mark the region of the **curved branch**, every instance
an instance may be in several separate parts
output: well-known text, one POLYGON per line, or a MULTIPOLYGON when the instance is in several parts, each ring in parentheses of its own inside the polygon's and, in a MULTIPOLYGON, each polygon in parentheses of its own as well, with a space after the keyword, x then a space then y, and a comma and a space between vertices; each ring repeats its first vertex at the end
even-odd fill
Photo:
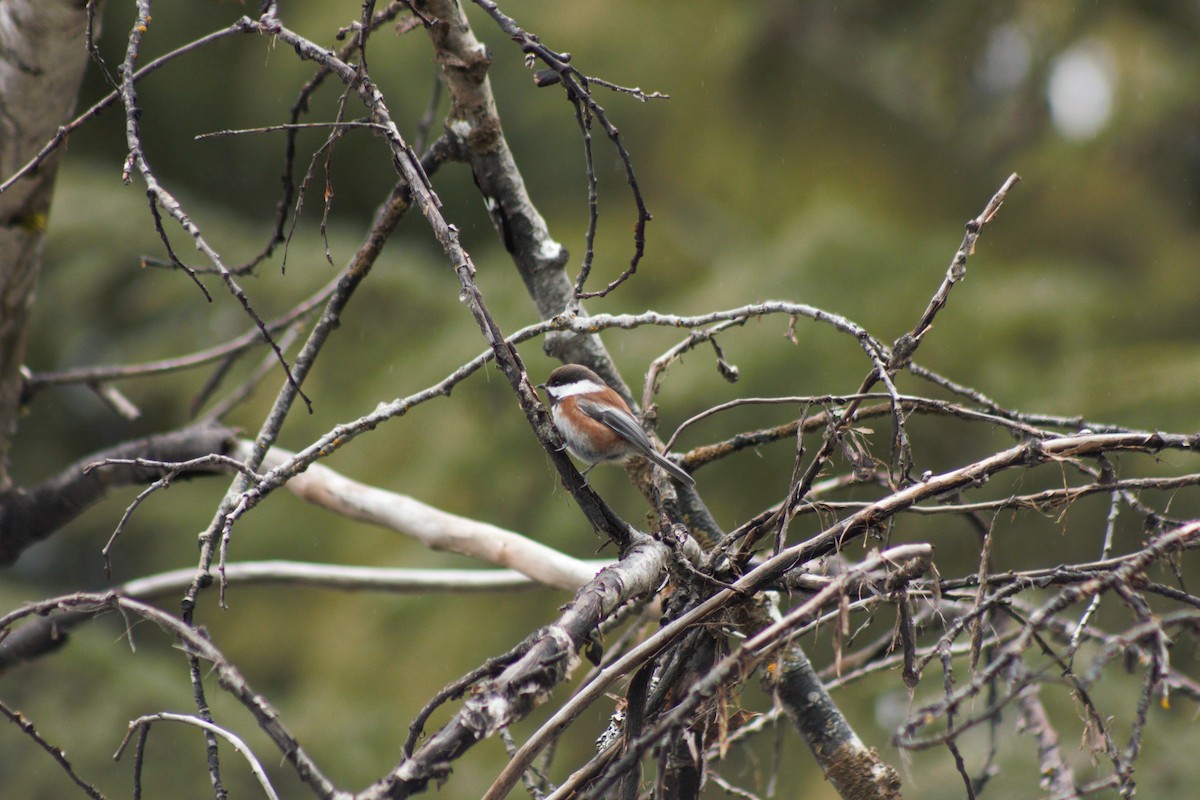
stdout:
MULTIPOLYGON (((133 464, 88 470, 89 465, 109 459, 143 459, 161 462, 180 462, 215 454, 226 454, 235 440, 234 430, 222 426, 200 425, 169 433, 152 435, 91 454, 69 466, 53 477, 32 488, 15 488, 0 494, 0 564, 11 564, 24 549, 49 536, 115 488, 154 481, 161 477, 161 469, 133 464)), ((216 468, 206 468, 189 474, 216 472, 216 468)))
POLYGON ((6 630, 16 623, 28 617, 60 612, 79 612, 93 615, 113 611, 132 614, 152 622, 164 631, 176 637, 189 658, 203 659, 211 664, 220 685, 245 707, 295 770, 298 777, 319 797, 328 800, 352 800, 352 794, 337 789, 323 773, 281 722, 279 711, 270 704, 264 696, 254 691, 237 669, 212 642, 207 635, 178 617, 141 601, 115 594, 79 593, 30 604, 0 617, 0 631, 6 630))
POLYGON ((148 731, 154 721, 168 721, 188 724, 223 738, 246 759, 252 772, 270 800, 280 800, 260 762, 248 745, 240 738, 231 732, 212 723, 197 717, 166 712, 160 712, 142 716, 130 722, 127 733, 113 758, 119 760, 132 736, 139 730, 148 731))
MULTIPOLYGON (((583 562, 515 532, 462 516, 451 514, 407 496, 357 482, 321 465, 314 465, 287 482, 287 488, 301 498, 351 518, 376 525, 414 537, 431 549, 455 552, 495 565, 514 569, 545 585, 573 591, 594 577, 599 566, 596 562, 583 562)), ((294 455, 279 448, 271 448, 262 464, 269 469, 287 462, 294 455)), ((249 451, 249 443, 241 441, 235 449, 239 455, 249 451)))

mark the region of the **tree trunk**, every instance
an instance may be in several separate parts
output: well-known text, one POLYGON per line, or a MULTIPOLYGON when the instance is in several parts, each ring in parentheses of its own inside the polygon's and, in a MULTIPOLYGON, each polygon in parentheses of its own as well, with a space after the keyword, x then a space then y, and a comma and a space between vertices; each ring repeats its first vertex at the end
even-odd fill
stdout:
MULTIPOLYGON (((0 5, 0 180, 6 179, 35 157, 73 110, 88 58, 82 34, 87 24, 86 3, 81 0, 4 0, 0 5)), ((38 277, 59 151, 0 196, 0 490, 9 489, 8 450, 20 399, 22 379, 20 371, 26 347, 28 323, 38 277)))

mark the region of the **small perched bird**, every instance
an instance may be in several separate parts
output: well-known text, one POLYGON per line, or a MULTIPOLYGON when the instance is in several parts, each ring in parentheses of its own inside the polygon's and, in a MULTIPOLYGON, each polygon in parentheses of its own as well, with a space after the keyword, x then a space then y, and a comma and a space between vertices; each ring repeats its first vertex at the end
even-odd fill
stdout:
POLYGON ((694 478, 658 453, 624 400, 593 371, 581 365, 569 364, 556 368, 539 388, 545 389, 550 398, 553 421, 566 443, 569 452, 591 467, 600 462, 619 461, 634 455, 643 456, 662 468, 678 481, 694 486, 694 478))

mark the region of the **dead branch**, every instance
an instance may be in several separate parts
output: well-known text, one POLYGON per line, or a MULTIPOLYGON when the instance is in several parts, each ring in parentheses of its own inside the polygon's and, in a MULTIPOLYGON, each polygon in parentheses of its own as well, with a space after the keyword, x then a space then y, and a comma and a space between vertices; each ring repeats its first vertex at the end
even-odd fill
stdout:
MULTIPOLYGON (((233 430, 221 426, 201 425, 166 434, 157 434, 88 455, 42 483, 30 488, 14 488, 0 494, 0 564, 10 564, 29 546, 46 538, 116 488, 155 481, 162 474, 158 467, 128 463, 103 469, 88 469, 91 465, 108 460, 145 459, 158 462, 178 462, 228 452, 235 438, 233 430)), ((218 467, 210 465, 185 473, 184 477, 218 471, 218 467)))

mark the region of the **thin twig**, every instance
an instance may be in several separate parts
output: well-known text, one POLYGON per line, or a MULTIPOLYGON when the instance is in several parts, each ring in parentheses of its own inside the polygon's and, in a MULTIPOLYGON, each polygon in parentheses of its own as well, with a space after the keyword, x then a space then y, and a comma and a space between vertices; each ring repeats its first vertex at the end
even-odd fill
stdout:
POLYGON ((55 746, 45 739, 37 730, 33 723, 23 713, 11 709, 0 701, 0 715, 4 716, 52 758, 74 783, 78 787, 93 800, 104 800, 104 796, 93 786, 82 779, 76 772, 66 756, 65 750, 55 746))
POLYGON ((139 733, 138 748, 140 752, 145 746, 145 735, 153 722, 160 721, 178 722, 194 726, 204 731, 218 736, 226 741, 245 758, 251 770, 269 800, 280 800, 260 762, 246 743, 240 738, 228 730, 198 717, 167 712, 159 712, 152 714, 144 715, 132 721, 124 738, 113 756, 114 760, 119 760, 135 732, 139 733))

